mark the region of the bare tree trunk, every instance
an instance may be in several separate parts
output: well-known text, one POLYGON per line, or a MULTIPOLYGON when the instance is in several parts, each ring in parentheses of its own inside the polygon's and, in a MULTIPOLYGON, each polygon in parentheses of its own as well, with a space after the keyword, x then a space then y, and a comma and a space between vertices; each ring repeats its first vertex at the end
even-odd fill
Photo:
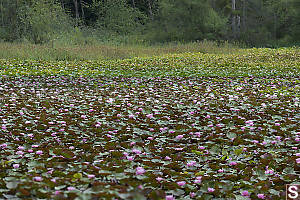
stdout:
POLYGON ((216 8, 215 1, 216 0, 212 0, 210 1, 211 3, 212 8, 216 9, 214 8, 216 8))
POLYGON ((245 32, 246 30, 246 0, 243 0, 243 9, 242 24, 242 31, 245 32))
POLYGON ((146 1, 148 2, 148 6, 150 18, 153 19, 153 14, 152 9, 151 0, 146 1))
POLYGON ((277 31, 276 32, 277 28, 277 18, 275 13, 275 11, 273 15, 274 19, 274 34, 273 32, 274 36, 273 35, 274 39, 276 39, 277 31))
POLYGON ((78 5, 78 1, 77 0, 73 0, 74 5, 75 9, 75 15, 76 21, 76 25, 78 25, 79 17, 78 5))
POLYGON ((232 0, 232 30, 233 38, 236 38, 236 17, 235 13, 236 7, 236 1, 234 0, 232 0))
POLYGON ((80 3, 82 16, 83 20, 85 17, 85 15, 83 7, 84 6, 82 2, 82 0, 80 0, 80 3))
POLYGON ((4 12, 3 5, 3 1, 1 1, 1 7, 0 11, 1 15, 1 21, 2 19, 1 23, 1 26, 4 26, 4 12))
POLYGON ((65 9, 64 5, 65 7, 64 2, 63 0, 60 0, 60 3, 63 9, 65 10, 65 9))
POLYGON ((239 16, 236 17, 237 21, 236 28, 237 33, 237 37, 241 36, 240 35, 241 19, 241 17, 239 16))
POLYGON ((133 8, 137 7, 135 5, 135 0, 132 0, 132 4, 133 8))

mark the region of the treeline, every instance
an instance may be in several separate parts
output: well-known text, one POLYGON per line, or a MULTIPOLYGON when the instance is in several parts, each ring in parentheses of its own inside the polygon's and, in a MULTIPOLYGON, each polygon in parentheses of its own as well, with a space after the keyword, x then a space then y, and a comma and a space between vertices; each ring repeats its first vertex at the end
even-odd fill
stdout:
POLYGON ((96 40, 103 41, 121 37, 135 38, 135 42, 162 42, 179 41, 216 40, 220 41, 224 40, 237 41, 252 46, 259 46, 296 45, 300 43, 300 0, 0 0, 0 41, 29 41, 37 44, 51 42, 56 40, 67 41, 74 43, 90 42, 96 40))

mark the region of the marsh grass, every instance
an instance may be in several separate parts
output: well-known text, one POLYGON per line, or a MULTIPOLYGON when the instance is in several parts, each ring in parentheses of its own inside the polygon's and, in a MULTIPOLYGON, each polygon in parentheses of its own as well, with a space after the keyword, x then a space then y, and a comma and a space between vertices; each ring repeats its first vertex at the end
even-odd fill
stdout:
POLYGON ((106 43, 100 44, 102 43, 75 45, 64 45, 57 43, 53 43, 41 45, 37 45, 29 43, 12 43, 0 42, 0 59, 18 59, 22 60, 26 59, 55 61, 62 60, 92 60, 115 59, 123 59, 137 57, 156 56, 173 53, 198 52, 205 53, 228 54, 240 51, 240 46, 226 42, 219 43, 210 41, 198 41, 200 42, 184 43, 174 43, 150 45, 144 44, 120 44, 118 45, 106 43))

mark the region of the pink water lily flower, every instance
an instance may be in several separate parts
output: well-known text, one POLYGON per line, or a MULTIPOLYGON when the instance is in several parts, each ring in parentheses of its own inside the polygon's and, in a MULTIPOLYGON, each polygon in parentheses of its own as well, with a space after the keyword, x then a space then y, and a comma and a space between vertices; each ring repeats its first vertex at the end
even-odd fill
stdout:
POLYGON ((178 184, 176 185, 183 186, 187 183, 184 181, 180 181, 176 183, 178 184))
POLYGON ((166 198, 166 200, 175 200, 174 196, 172 195, 167 195, 166 198))
POLYGON ((13 164, 13 168, 16 169, 20 167, 20 165, 18 164, 13 164))
POLYGON ((96 177, 95 176, 94 174, 90 174, 86 176, 89 176, 87 177, 91 179, 96 177))
POLYGON ((165 160, 171 160, 171 159, 168 155, 167 157, 166 155, 165 160))
POLYGON ((154 117, 153 114, 147 114, 146 117, 150 119, 154 117))
POLYGON ((126 156, 127 160, 132 161, 134 160, 134 157, 132 156, 127 156, 127 158, 126 156))
POLYGON ((136 170, 136 175, 141 175, 145 173, 146 172, 144 168, 140 167, 137 167, 136 170))
POLYGON ((191 161, 187 163, 188 168, 189 167, 194 166, 196 165, 196 161, 191 161))
POLYGON ((33 180, 39 182, 43 180, 43 178, 41 177, 34 177, 33 180))
POLYGON ((22 150, 21 151, 25 149, 25 147, 21 146, 20 147, 19 145, 18 150, 22 150))
POLYGON ((17 151, 16 154, 21 155, 25 154, 24 153, 23 151, 17 151))
POLYGON ((132 114, 131 114, 127 117, 132 118, 136 117, 132 114))
POLYGON ((233 162, 235 161, 229 163, 230 166, 234 166, 237 165, 237 162, 233 162))
POLYGON ((163 178, 162 177, 158 177, 155 179, 159 182, 163 180, 163 178))
POLYGON ((270 175, 274 174, 274 170, 267 170, 266 169, 265 174, 270 174, 270 175))
POLYGON ((242 196, 246 196, 249 197, 250 195, 248 191, 246 190, 242 192, 242 196))
POLYGON ((177 135, 179 136, 176 136, 176 140, 179 140, 183 138, 185 136, 181 135, 177 135))
POLYGON ((66 190, 71 191, 76 190, 76 188, 71 186, 66 188, 68 189, 66 190))
POLYGON ((263 194, 259 194, 256 196, 260 199, 265 199, 265 195, 263 194))
POLYGON ((194 183, 199 184, 203 181, 200 179, 196 179, 194 182, 194 183))
POLYGON ((43 151, 39 150, 40 151, 36 151, 36 154, 40 155, 43 154, 43 151))
POLYGON ((132 152, 137 154, 141 154, 141 151, 137 149, 133 149, 132 152))
POLYGON ((190 197, 193 198, 196 196, 196 193, 192 192, 190 192, 190 197))

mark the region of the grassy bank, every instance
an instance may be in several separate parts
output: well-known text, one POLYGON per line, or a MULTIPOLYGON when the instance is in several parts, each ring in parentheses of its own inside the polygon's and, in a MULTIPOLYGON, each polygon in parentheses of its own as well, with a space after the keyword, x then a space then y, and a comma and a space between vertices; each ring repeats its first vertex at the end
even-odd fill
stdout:
POLYGON ((237 45, 230 44, 226 42, 219 44, 215 42, 207 41, 200 41, 202 42, 184 43, 175 43, 152 45, 125 45, 103 44, 73 45, 65 45, 53 43, 54 44, 37 45, 26 43, 0 43, 0 59, 9 59, 13 58, 22 60, 26 59, 54 61, 65 60, 71 61, 76 60, 92 60, 115 59, 123 59, 137 57, 152 56, 156 56, 173 53, 196 52, 206 53, 225 54, 240 51, 237 45))

